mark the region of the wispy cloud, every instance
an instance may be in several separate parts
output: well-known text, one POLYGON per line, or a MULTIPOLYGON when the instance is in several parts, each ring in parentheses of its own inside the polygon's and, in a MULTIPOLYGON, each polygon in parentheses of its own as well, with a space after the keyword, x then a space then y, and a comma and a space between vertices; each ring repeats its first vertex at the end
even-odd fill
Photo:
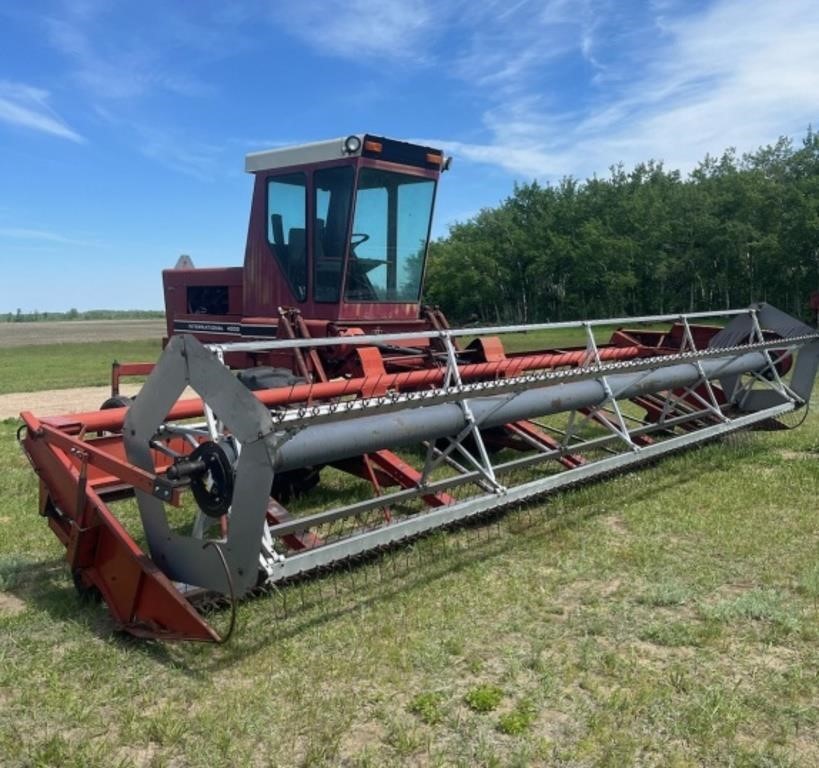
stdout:
MULTIPOLYGON (((775 140, 780 134, 798 134, 819 117, 819 6, 812 0, 758 4, 751 14, 743 0, 717 0, 706 9, 693 12, 668 3, 657 6, 657 15, 644 19, 638 62, 607 36, 605 4, 598 5, 594 23, 576 25, 576 53, 599 71, 576 74, 595 86, 593 102, 574 104, 572 110, 556 109, 548 90, 548 75, 560 76, 561 70, 525 45, 521 35, 513 64, 475 81, 487 100, 482 126, 489 140, 480 142, 451 138, 437 141, 450 151, 474 162, 498 164, 513 175, 549 179, 568 174, 582 176, 603 172, 617 161, 629 165, 651 158, 664 160, 668 166, 689 170, 706 155, 733 145, 743 152, 775 140)), ((541 20, 552 33, 554 21, 541 20)), ((628 30, 619 17, 615 28, 628 30)))
POLYGON ((73 86, 78 98, 88 104, 90 114, 129 138, 129 144, 144 156, 170 169, 203 181, 224 175, 226 169, 220 162, 221 149, 191 136, 182 135, 181 120, 174 121, 171 128, 164 126, 155 109, 168 94, 194 99, 212 98, 218 89, 213 80, 201 76, 201 71, 217 61, 244 48, 238 28, 249 21, 251 10, 240 3, 230 8, 219 2, 197 4, 195 12, 164 5, 135 12, 125 7, 98 0, 65 0, 54 7, 53 12, 38 19, 46 41, 65 61, 65 79, 73 86))
POLYGON ((20 127, 45 133, 76 142, 83 142, 84 138, 66 124, 49 105, 50 93, 45 90, 21 83, 0 81, 0 121, 20 127))
POLYGON ((470 86, 485 87, 500 96, 506 96, 541 85, 550 65, 556 60, 586 45, 590 49, 594 16, 591 12, 591 0, 518 0, 514 2, 495 2, 470 4, 466 7, 450 6, 449 26, 466 37, 465 43, 455 47, 453 54, 454 73, 470 86))
POLYGON ((55 232, 33 228, 7 227, 0 227, 0 240, 9 240, 34 244, 46 244, 69 245, 88 247, 99 247, 100 243, 89 240, 70 237, 55 232))
MULTIPOLYGON (((172 133, 136 126, 136 131, 142 137, 138 143, 142 154, 173 170, 204 182, 211 181, 226 174, 224 155, 225 151, 223 147, 198 141, 186 140, 172 133)), ((238 169, 240 164, 234 163, 238 169)))
POLYGON ((97 14, 84 9, 81 14, 72 8, 64 16, 44 18, 43 22, 51 45, 70 60, 69 75, 94 98, 106 100, 127 100, 160 90, 188 96, 199 96, 211 92, 211 86, 193 75, 174 69, 166 64, 159 48, 138 36, 133 41, 111 33, 111 27, 98 20, 97 14))
POLYGON ((274 20, 283 23, 288 31, 321 53, 357 59, 376 57, 383 59, 422 59, 427 48, 424 39, 438 19, 438 13, 428 0, 417 0, 411 3, 400 0, 305 0, 298 2, 277 4, 277 8, 272 13, 274 20))

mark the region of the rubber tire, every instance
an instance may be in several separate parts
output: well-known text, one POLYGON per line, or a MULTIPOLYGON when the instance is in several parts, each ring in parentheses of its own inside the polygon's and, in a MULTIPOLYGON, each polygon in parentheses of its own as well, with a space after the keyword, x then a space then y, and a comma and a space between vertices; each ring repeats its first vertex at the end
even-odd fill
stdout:
POLYGON ((106 410, 124 407, 130 407, 130 406, 136 398, 122 395, 115 395, 105 400, 100 407, 100 410, 106 410))

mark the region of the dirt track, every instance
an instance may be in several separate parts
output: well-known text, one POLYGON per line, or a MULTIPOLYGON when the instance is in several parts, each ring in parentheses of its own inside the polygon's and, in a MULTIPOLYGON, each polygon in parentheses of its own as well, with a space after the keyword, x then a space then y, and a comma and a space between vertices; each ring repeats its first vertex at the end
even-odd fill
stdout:
POLYGON ((0 322, 0 348, 5 348, 35 345, 113 341, 127 341, 147 339, 160 339, 165 333, 166 325, 164 319, 150 319, 148 320, 79 320, 71 321, 13 322, 0 322))
MULTIPOLYGON (((38 416, 46 416, 95 410, 110 396, 110 386, 98 386, 23 393, 16 393, 0 395, 0 420, 18 417, 21 411, 30 410, 38 416)), ((140 385, 132 385, 122 384, 121 389, 122 393, 128 395, 136 394, 140 385)))

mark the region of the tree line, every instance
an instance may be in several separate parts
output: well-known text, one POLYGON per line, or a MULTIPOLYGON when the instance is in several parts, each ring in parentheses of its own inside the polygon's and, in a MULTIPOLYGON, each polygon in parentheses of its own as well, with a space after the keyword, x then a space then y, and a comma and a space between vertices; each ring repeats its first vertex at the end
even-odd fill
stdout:
POLYGON ((0 320, 7 322, 69 321, 74 320, 104 320, 127 319, 151 319, 164 318, 164 312, 156 310, 107 310, 103 309, 82 311, 72 308, 65 312, 53 312, 33 310, 29 312, 25 312, 18 308, 15 313, 8 312, 0 316, 0 320))
POLYGON ((568 176, 555 185, 517 184, 512 195, 496 208, 484 209, 472 219, 452 226, 447 237, 431 244, 424 301, 441 306, 453 322, 531 322, 733 308, 764 300, 798 316, 809 317, 808 300, 812 291, 819 290, 819 136, 810 129, 798 147, 788 137, 740 157, 731 148, 718 157, 707 156, 687 177, 652 160, 625 171, 622 165, 612 167, 608 178, 593 177, 582 182, 568 176))

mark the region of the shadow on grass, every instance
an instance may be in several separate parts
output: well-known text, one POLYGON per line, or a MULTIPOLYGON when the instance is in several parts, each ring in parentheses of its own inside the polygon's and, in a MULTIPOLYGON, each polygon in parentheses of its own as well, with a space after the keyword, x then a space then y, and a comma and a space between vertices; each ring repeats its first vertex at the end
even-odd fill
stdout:
POLYGON ((33 560, 6 556, 0 563, 0 587, 36 611, 47 614, 56 627, 69 623, 83 626, 99 638, 115 634, 116 627, 106 609, 98 603, 81 599, 71 581, 67 566, 63 558, 52 558, 45 560, 33 560))
MULTIPOLYGON (((532 504, 498 511, 381 551, 360 557, 350 564, 337 565, 273 589, 272 593, 255 599, 273 603, 273 623, 262 626, 258 616, 239 622, 237 643, 221 650, 205 663, 209 670, 221 670, 257 653, 279 640, 288 640, 367 607, 390 601, 414 589, 423 588, 445 577, 462 572, 490 557, 504 556, 520 549, 522 537, 535 542, 548 540, 561 530, 575 527, 600 515, 610 514, 613 506, 587 501, 579 495, 585 488, 627 473, 618 472, 580 484, 560 493, 542 496, 541 505, 558 495, 565 501, 562 511, 532 504)), ((755 455, 758 447, 744 435, 735 437, 729 444, 716 440, 699 448, 709 452, 707 468, 694 473, 681 466, 676 472, 653 473, 649 482, 617 489, 616 507, 626 507, 657 495, 665 490, 701 481, 703 472, 725 470, 737 456, 755 455)), ((661 457, 647 464, 653 467, 669 461, 670 457, 661 457)), ((226 615, 225 611, 217 611, 210 616, 226 615)), ((688 450, 678 453, 691 455, 697 452, 688 450)))
MULTIPOLYGON (((280 641, 293 638, 366 607, 389 601, 451 575, 459 573, 488 558, 507 554, 520 546, 520 536, 537 539, 601 513, 599 509, 586 508, 560 514, 521 509, 496 514, 362 557, 351 563, 338 565, 241 601, 237 635, 224 647, 193 643, 175 643, 134 637, 118 628, 104 604, 81 596, 73 586, 67 564, 62 557, 40 560, 12 557, 0 561, 0 587, 54 622, 54 636, 63 636, 68 623, 130 653, 136 653, 198 679, 238 663, 280 641), (258 610, 266 604, 272 607, 272 622, 260 616, 258 610), (256 611, 256 615, 240 619, 248 610, 256 611)), ((228 610, 222 608, 206 612, 206 619, 220 630, 227 622, 228 610)))
MULTIPOLYGON (((65 559, 61 557, 39 560, 6 556, 0 560, 0 589, 18 599, 36 612, 46 614, 53 625, 53 636, 62 638, 69 634, 69 625, 117 647, 139 652, 150 657, 160 664, 178 664, 169 644, 136 638, 119 628, 103 602, 79 595, 74 586, 65 559)), ((197 669, 183 667, 182 671, 196 677, 200 676, 197 669)))
MULTIPOLYGON (((388 603, 415 589, 422 589, 444 578, 461 573, 492 557, 505 556, 521 547, 521 535, 530 540, 539 540, 608 511, 597 508, 586 507, 561 514, 516 509, 424 537, 387 550, 362 556, 352 563, 328 568, 318 574, 291 582, 253 599, 252 610, 269 603, 272 608, 272 623, 257 614, 238 622, 236 641, 219 649, 203 661, 199 653, 197 668, 209 674, 227 669, 281 641, 292 639, 365 608, 388 603)), ((184 667, 193 660, 184 646, 176 646, 170 651, 175 665, 184 667)), ((208 618, 227 615, 225 610, 209 613, 208 618)), ((251 601, 246 600, 242 604, 249 608, 251 601)))
MULTIPOLYGON (((609 514, 612 507, 589 502, 577 495, 587 483, 559 495, 564 502, 560 509, 547 507, 550 496, 544 496, 539 505, 533 504, 498 511, 359 558, 350 563, 337 565, 269 590, 266 594, 240 601, 237 634, 227 645, 218 648, 192 643, 174 643, 136 638, 118 629, 103 605, 84 602, 73 588, 64 559, 26 563, 16 570, 19 583, 10 591, 48 614, 57 622, 82 622, 91 633, 131 653, 139 653, 164 666, 170 666, 196 679, 227 668, 282 641, 291 639, 365 608, 391 601, 415 589, 422 589, 442 579, 466 571, 488 558, 508 556, 527 542, 540 542, 599 515, 609 514), (272 617, 261 617, 257 611, 266 604, 272 607, 272 617)), ((659 486, 678 485, 683 479, 675 477, 659 477, 644 485, 619 490, 617 506, 622 506, 658 492, 659 486)), ((205 613, 207 620, 221 630, 227 622, 228 610, 222 608, 205 613)))
MULTIPOLYGON (((599 478, 561 493, 561 509, 546 508, 550 496, 543 496, 540 507, 533 504, 504 510, 359 558, 352 563, 335 566, 299 580, 271 589, 269 594, 255 598, 253 604, 271 604, 273 617, 249 616, 251 599, 240 601, 238 635, 229 644, 218 649, 202 649, 202 645, 141 640, 118 630, 104 606, 84 603, 73 588, 65 561, 61 558, 45 561, 20 561, 5 568, 0 562, 0 587, 50 615, 55 621, 81 623, 97 636, 131 652, 142 653, 161 665, 170 665, 194 677, 229 667, 281 640, 293 638, 366 607, 390 601, 414 589, 423 588, 447 576, 462 572, 490 557, 504 556, 521 548, 521 537, 530 542, 552 538, 559 530, 575 527, 594 517, 611 513, 612 507, 580 497, 583 487, 601 482, 599 478)), ((648 482, 618 489, 616 507, 623 507, 655 495, 670 487, 697 481, 703 473, 693 474, 683 468, 667 474, 654 473, 648 482)), ((205 617, 220 629, 227 623, 228 610, 209 611, 205 617)), ((708 467, 718 469, 723 453, 733 453, 737 446, 722 446, 719 452, 713 452, 708 467)), ((326 489, 327 496, 348 495, 347 489, 326 489)))

